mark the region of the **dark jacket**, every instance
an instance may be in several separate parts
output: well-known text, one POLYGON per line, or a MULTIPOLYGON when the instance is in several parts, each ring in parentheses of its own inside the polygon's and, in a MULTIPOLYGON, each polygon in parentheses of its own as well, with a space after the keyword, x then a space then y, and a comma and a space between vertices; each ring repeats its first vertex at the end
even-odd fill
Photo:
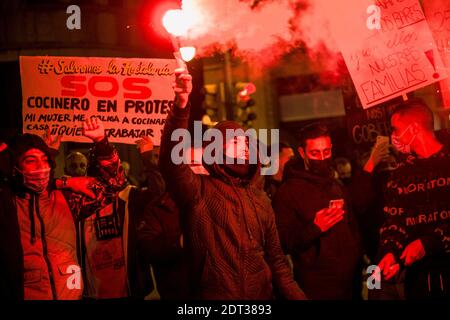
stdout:
POLYGON ((13 202, 14 194, 8 185, 2 184, 0 187, 0 201, 2 208, 0 212, 0 298, 5 299, 20 300, 24 298, 24 278, 23 251, 21 241, 21 237, 18 219, 15 206, 13 202))
POLYGON ((360 242, 356 220, 351 209, 350 200, 344 186, 333 178, 324 178, 314 175, 303 169, 303 165, 298 161, 287 165, 285 169, 286 182, 281 186, 274 198, 273 205, 275 211, 280 238, 286 253, 291 254, 294 265, 294 277, 310 299, 352 299, 352 283, 361 257, 360 242), (346 212, 343 220, 338 223, 323 234, 313 221, 317 212, 324 208, 329 208, 329 201, 335 199, 344 199, 346 212))
POLYGON ((406 269, 406 286, 405 293, 408 298, 415 294, 420 290, 425 292, 425 296, 431 292, 446 293, 448 298, 450 278, 450 213, 449 209, 450 181, 450 149, 447 145, 442 150, 426 159, 421 159, 411 155, 395 170, 391 172, 384 187, 384 212, 386 220, 380 232, 380 258, 389 252, 395 255, 397 261, 407 245, 419 238, 425 250, 425 257, 416 262, 406 269), (407 290, 410 284, 415 285, 420 281, 419 288, 416 287, 412 290, 407 290))
POLYGON ((259 190, 251 183, 251 179, 257 176, 258 168, 252 168, 252 173, 247 179, 237 180, 228 175, 217 165, 205 167, 211 175, 195 175, 186 164, 175 165, 171 159, 172 148, 178 143, 171 141, 172 132, 178 128, 187 128, 190 108, 182 109, 174 107, 167 119, 163 132, 160 153, 160 162, 161 172, 168 186, 169 191, 183 213, 182 221, 186 249, 190 264, 191 290, 193 298, 210 299, 272 299, 272 281, 279 287, 282 295, 289 299, 300 299, 305 297, 292 278, 286 259, 280 245, 273 212, 269 200, 263 191, 259 190))
POLYGON ((158 291, 162 300, 170 299, 181 300, 188 299, 188 267, 180 239, 182 235, 180 223, 180 215, 179 210, 176 204, 171 198, 168 193, 164 193, 155 203, 150 203, 146 208, 139 223, 138 244, 138 248, 139 254, 147 264, 152 264, 158 291))
MULTIPOLYGON (((126 278, 128 286, 128 293, 129 297, 137 299, 142 299, 153 289, 150 277, 150 270, 148 264, 141 258, 137 249, 138 233, 138 228, 139 220, 147 204, 155 200, 162 191, 160 189, 162 178, 153 180, 158 180, 158 184, 154 183, 144 188, 139 188, 132 186, 128 186, 124 187, 125 178, 123 170, 115 161, 110 167, 103 167, 102 170, 93 170, 93 174, 100 175, 98 178, 102 185, 107 187, 103 196, 104 200, 96 206, 88 206, 81 210, 81 208, 73 208, 75 219, 77 225, 78 247, 78 254, 83 273, 84 278, 87 278, 86 268, 87 260, 87 254, 95 252, 99 246, 110 240, 91 242, 92 248, 87 246, 85 237, 86 229, 90 231, 90 228, 85 228, 86 219, 92 216, 108 205, 112 205, 113 208, 112 213, 117 212, 119 220, 120 231, 120 235, 122 246, 116 248, 115 254, 117 258, 123 254, 125 261, 126 278)), ((142 156, 146 174, 152 174, 153 177, 157 177, 158 168, 149 164, 145 152, 142 156)), ((97 289, 108 285, 107 281, 103 280, 97 284, 97 289)), ((119 286, 116 291, 113 289, 105 294, 118 294, 119 286)), ((72 192, 67 192, 66 195, 70 196, 72 192)), ((90 293, 85 290, 85 294, 90 293)))

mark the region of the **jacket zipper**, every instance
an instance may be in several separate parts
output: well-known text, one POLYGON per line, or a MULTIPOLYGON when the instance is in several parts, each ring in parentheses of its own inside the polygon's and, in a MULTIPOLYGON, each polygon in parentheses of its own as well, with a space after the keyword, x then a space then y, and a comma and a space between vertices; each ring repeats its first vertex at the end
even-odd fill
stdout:
POLYGON ((54 276, 49 259, 48 258, 48 254, 47 243, 45 233, 45 228, 43 220, 40 214, 39 205, 39 197, 36 197, 35 201, 36 209, 36 214, 40 222, 41 228, 41 240, 43 247, 43 251, 44 259, 46 263, 49 275, 49 277, 52 293, 52 298, 54 301, 57 297, 56 293, 56 289, 54 280, 54 276))

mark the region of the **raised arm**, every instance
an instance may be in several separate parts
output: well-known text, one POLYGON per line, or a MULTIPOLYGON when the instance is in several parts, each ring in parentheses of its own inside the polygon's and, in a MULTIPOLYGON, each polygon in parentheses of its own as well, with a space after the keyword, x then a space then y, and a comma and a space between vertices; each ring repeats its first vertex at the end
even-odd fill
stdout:
POLYGON ((174 85, 175 97, 174 105, 167 118, 161 139, 159 165, 168 189, 172 196, 180 207, 194 204, 199 197, 200 183, 200 177, 195 175, 191 170, 187 164, 175 162, 171 154, 177 157, 181 156, 177 151, 178 147, 183 145, 185 139, 191 139, 185 134, 188 126, 189 113, 188 98, 192 88, 192 78, 185 70, 177 69, 175 73, 176 77, 176 81, 174 85))

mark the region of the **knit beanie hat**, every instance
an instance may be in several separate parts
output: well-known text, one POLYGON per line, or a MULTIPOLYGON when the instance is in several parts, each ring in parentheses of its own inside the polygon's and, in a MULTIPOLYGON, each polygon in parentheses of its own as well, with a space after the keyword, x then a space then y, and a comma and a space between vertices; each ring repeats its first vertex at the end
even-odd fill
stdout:
POLYGON ((37 149, 41 151, 47 155, 49 164, 51 168, 54 168, 55 164, 49 148, 43 139, 36 135, 27 133, 23 134, 17 135, 13 137, 8 145, 12 154, 13 165, 17 165, 19 160, 22 155, 31 149, 37 149))

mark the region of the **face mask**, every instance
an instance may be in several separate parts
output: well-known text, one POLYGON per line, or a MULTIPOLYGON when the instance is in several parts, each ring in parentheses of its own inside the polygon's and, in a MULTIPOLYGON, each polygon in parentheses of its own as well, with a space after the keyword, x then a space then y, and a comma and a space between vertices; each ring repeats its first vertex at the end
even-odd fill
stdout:
POLYGON ((392 145, 401 153, 407 154, 411 153, 411 147, 410 147, 412 143, 416 137, 416 135, 413 135, 409 143, 407 144, 403 144, 400 140, 405 134, 409 129, 411 126, 410 124, 401 135, 397 136, 393 134, 391 136, 392 145))
POLYGON ((333 164, 332 159, 331 157, 323 160, 318 160, 308 159, 309 171, 314 174, 323 177, 330 177, 332 174, 332 166, 333 164))
POLYGON ((21 172, 21 173, 23 177, 23 182, 24 186, 33 191, 37 193, 42 193, 47 187, 49 182, 51 169, 49 168, 45 168, 47 169, 33 170, 35 171, 25 172, 21 172))

